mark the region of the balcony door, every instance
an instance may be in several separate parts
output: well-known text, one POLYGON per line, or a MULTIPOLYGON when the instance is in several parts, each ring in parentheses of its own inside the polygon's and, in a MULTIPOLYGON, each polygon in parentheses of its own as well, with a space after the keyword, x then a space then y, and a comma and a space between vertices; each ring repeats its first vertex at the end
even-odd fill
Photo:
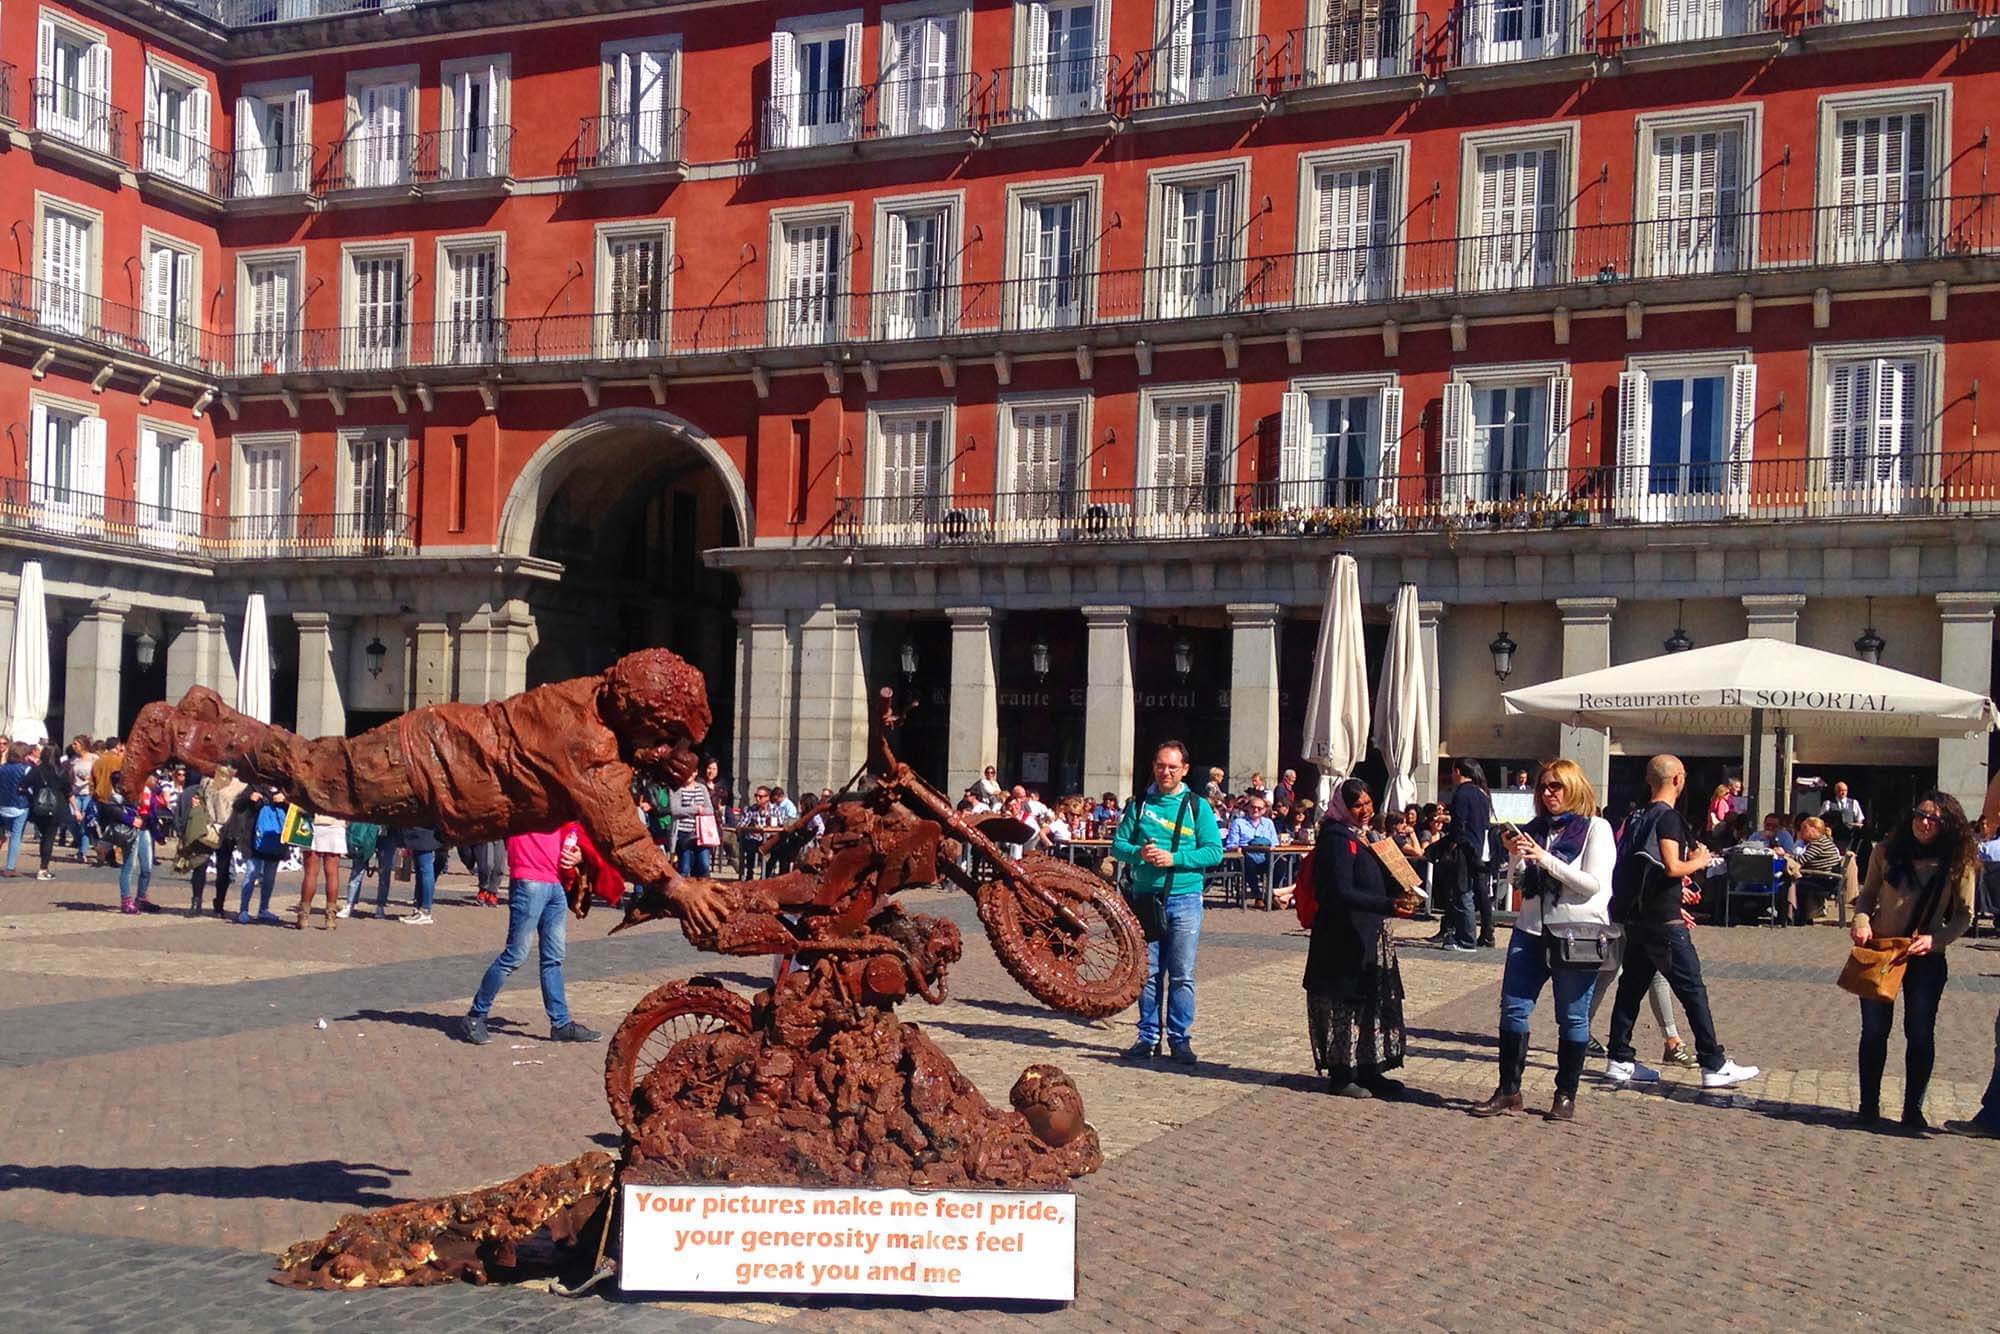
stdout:
POLYGON ((1225 509, 1231 441, 1225 428, 1225 403, 1220 399, 1163 402, 1155 405, 1147 511, 1153 515, 1213 514, 1225 509))
POLYGON ((146 123, 144 129, 144 168, 195 189, 209 189, 207 171, 209 151, 209 97, 207 89, 186 83, 149 64, 146 73, 146 123))
POLYGON ((142 426, 135 472, 138 534, 142 542, 161 547, 181 547, 200 532, 201 451, 199 441, 142 426))
POLYGON ((106 434, 103 419, 36 403, 30 409, 30 508, 35 526, 73 533, 103 520, 106 434))
POLYGON ((356 98, 358 120, 350 133, 348 148, 350 165, 346 182, 357 188, 395 187, 409 182, 412 157, 410 131, 413 89, 403 83, 380 83, 361 86, 356 98))
POLYGON ((889 26, 890 62, 882 91, 885 129, 891 135, 930 133, 961 125, 964 104, 960 95, 960 16, 951 13, 897 21, 889 26))
POLYGON ((147 316, 146 349, 152 356, 182 364, 190 363, 196 355, 194 321, 196 298, 193 282, 194 255, 174 247, 150 243, 146 258, 147 287, 146 294, 147 316))
POLYGON ((1078 326, 1083 320, 1085 205, 1082 196, 1063 199, 1025 202, 1021 219, 1021 251, 1016 314, 1016 326, 1027 329, 1048 329, 1078 326))
POLYGON ((1565 210, 1559 178, 1560 149, 1549 147, 1483 150, 1478 159, 1478 188, 1473 282, 1480 291, 1549 286, 1557 277, 1558 223, 1565 210))
POLYGON ((1390 296, 1394 257, 1390 244, 1392 225, 1392 169, 1386 162, 1359 166, 1321 169, 1315 176, 1314 254, 1311 258, 1310 299, 1317 304, 1341 304, 1382 300, 1390 296))
MULTIPOLYGON (((1080 410, 1073 404, 1042 406, 1016 405, 1011 411, 1012 437, 1012 494, 1008 499, 1006 516, 1018 522, 1045 524, 1074 517, 1079 457, 1080 410)), ((1053 532, 1043 532, 1044 539, 1057 535, 1053 532)))
POLYGON ((1743 209, 1744 143, 1740 131, 1729 129, 1659 131, 1653 142, 1654 181, 1650 233, 1650 272, 1656 276, 1735 271, 1744 263, 1743 236, 1745 219, 1743 209))
POLYGON ((605 166, 658 163, 667 160, 670 136, 669 120, 676 102, 672 85, 675 52, 665 46, 621 49, 607 57, 609 85, 606 98, 611 113, 604 125, 600 145, 605 166))
POLYGON ((890 339, 932 338, 947 333, 947 281, 950 258, 950 215, 944 208, 888 213, 883 291, 877 295, 882 311, 879 334, 890 339))
POLYGON ((353 438, 348 442, 349 464, 347 511, 335 536, 371 540, 400 535, 403 521, 403 471, 405 442, 395 436, 353 438))
POLYGON ((1319 38, 1320 81, 1328 85, 1403 73, 1402 33, 1404 5, 1395 0, 1325 0, 1325 26, 1319 38))
POLYGON ((771 103, 767 120, 766 141, 772 148, 800 148, 847 141, 858 134, 861 25, 856 23, 818 32, 777 31, 771 37, 771 103))
POLYGON ((486 179, 502 175, 506 168, 499 139, 501 74, 497 64, 463 66, 451 74, 447 87, 450 95, 444 139, 439 156, 440 169, 447 179, 467 180, 486 179))
POLYGON ((1757 10, 1758 0, 1654 0, 1656 40, 1663 43, 1689 42, 1748 33, 1762 28, 1764 24, 1757 10))
POLYGON ((1619 517, 1642 522, 1712 519, 1743 514, 1749 500, 1750 440, 1755 411, 1756 371, 1753 365, 1739 365, 1711 372, 1663 373, 1634 369, 1620 373, 1619 428, 1621 463, 1616 481, 1619 517))
POLYGON ((877 428, 876 493, 866 522, 895 530, 910 525, 928 525, 940 520, 947 479, 944 418, 937 413, 881 416, 877 428))
POLYGON ((1836 124, 1837 207, 1834 211, 1833 261, 1840 263, 1892 262, 1923 257, 1927 243, 1927 200, 1931 130, 1928 114, 1920 111, 1846 114, 1836 124))
POLYGON ((1033 120, 1062 119, 1104 110, 1105 71, 1098 43, 1098 3, 1088 0, 1081 3, 1048 3, 1044 0, 1032 0, 1025 8, 1027 23, 1025 112, 1033 120))
POLYGON ((269 552, 292 535, 291 446, 283 444, 254 445, 246 444, 239 447, 239 465, 242 471, 239 489, 239 509, 232 522, 232 538, 249 549, 238 553, 269 552))
POLYGON ((474 364, 497 359, 499 327, 496 312, 498 261, 496 250, 487 246, 455 248, 447 251, 448 315, 444 353, 449 362, 474 364))
POLYGON ((1463 0, 1460 11, 1465 28, 1465 43, 1460 55, 1465 64, 1495 65, 1508 64, 1563 54, 1566 50, 1567 0, 1463 0))
POLYGON ((43 82, 35 104, 35 127, 103 154, 110 152, 110 51, 105 44, 58 26, 45 14, 38 24, 38 76, 43 82))
POLYGON ((1883 357, 1835 363, 1828 368, 1827 401, 1827 473, 1834 508, 1841 513, 1890 514, 1901 512, 1916 475, 1916 454, 1926 418, 1920 362, 1913 358, 1883 357))
POLYGON ((308 140, 309 110, 308 94, 302 89, 295 93, 263 97, 244 97, 238 101, 237 130, 237 162, 233 188, 244 197, 268 197, 305 192, 310 158, 305 146, 308 140))
POLYGON ((1161 315, 1166 318, 1186 318, 1218 314, 1234 307, 1236 292, 1232 254, 1235 241, 1234 181, 1223 180, 1167 187, 1164 197, 1165 268, 1162 277, 1161 315))
POLYGON ((89 264, 92 251, 92 225, 89 220, 46 207, 44 211, 40 277, 42 285, 40 308, 42 325, 74 334, 85 335, 98 323, 93 299, 89 290, 89 264))
POLYGON ((353 369, 379 369, 400 365, 404 359, 406 306, 405 264, 402 254, 351 255, 352 313, 346 360, 353 369))
POLYGON ((657 356, 663 350, 666 258, 664 236, 657 234, 616 236, 606 239, 606 260, 609 268, 608 283, 609 323, 607 344, 601 351, 611 358, 635 358, 657 356))
POLYGON ((290 369, 296 352, 293 319, 297 270, 294 261, 252 262, 245 264, 247 345, 238 359, 239 374, 272 374, 290 369))
POLYGON ((776 331, 781 345, 806 346, 828 342, 844 333, 838 314, 842 255, 843 229, 838 221, 829 220, 787 225, 784 236, 783 267, 783 299, 778 313, 780 328, 776 331))

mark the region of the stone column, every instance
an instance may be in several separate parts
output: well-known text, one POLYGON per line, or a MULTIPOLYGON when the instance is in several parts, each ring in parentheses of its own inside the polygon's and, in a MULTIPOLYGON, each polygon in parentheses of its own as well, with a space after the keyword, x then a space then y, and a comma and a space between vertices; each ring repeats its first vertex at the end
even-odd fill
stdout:
MULTIPOLYGON (((1418 605, 1420 641, 1424 667, 1430 727, 1435 749, 1441 755, 1446 749, 1441 714, 1442 691, 1439 644, 1441 623, 1447 609, 1442 602, 1420 601, 1418 605)), ((1437 764, 1419 766, 1415 778, 1415 787, 1419 804, 1438 800, 1438 783, 1437 764)))
POLYGON ((457 665, 458 699, 463 702, 480 703, 503 699, 527 689, 527 659, 538 641, 538 631, 530 606, 523 600, 508 600, 496 607, 487 603, 461 624, 458 636, 457 665))
POLYGON ((1276 603, 1228 604, 1232 631, 1228 789, 1241 792, 1252 773, 1262 773, 1267 791, 1277 781, 1279 757, 1279 698, 1278 643, 1281 609, 1276 603))
POLYGON ((750 613, 739 609, 732 614, 735 623, 733 688, 731 703, 732 719, 731 737, 732 749, 725 776, 736 790, 746 794, 743 798, 747 805, 747 792, 756 782, 750 777, 747 750, 748 733, 747 729, 750 613))
POLYGON ((843 786, 864 760, 868 733, 865 666, 862 654, 862 615, 858 610, 822 605, 801 624, 799 646, 796 779, 801 791, 843 786))
MULTIPOLYGON (((1610 666, 1611 622, 1618 603, 1615 597, 1557 599, 1557 605, 1563 620, 1562 673, 1565 677, 1610 666)), ((1609 734, 1597 729, 1579 728, 1564 724, 1560 731, 1559 754, 1576 762, 1601 796, 1608 790, 1609 734)))
MULTIPOLYGON (((1746 791, 1758 819, 1773 811, 1783 812, 1789 810, 1789 794, 1785 789, 1785 778, 1789 771, 1794 748, 1789 737, 1784 751, 1780 751, 1775 733, 1767 727, 1757 759, 1758 791, 1748 792, 1748 781, 1751 765, 1749 737, 1745 735, 1742 750, 1746 791)), ((1806 600, 1804 594, 1776 594, 1772 595, 1744 595, 1741 599, 1746 615, 1746 638, 1764 638, 1796 644, 1798 616, 1806 600)))
MULTIPOLYGON (((1942 683, 1985 695, 1991 691, 1995 610, 2000 601, 2000 592, 1938 593, 1942 633, 1940 675, 1942 683)), ((1988 738, 1983 735, 1973 738, 1944 738, 1938 742, 1938 787, 1958 798, 1972 817, 1982 806, 1988 781, 1988 738)))
POLYGON ((989 607, 947 608, 952 637, 946 793, 959 794, 981 776, 986 765, 997 762, 998 724, 997 668, 993 644, 994 611, 989 607))
POLYGON ((113 736, 118 729, 123 630, 129 606, 106 598, 92 602, 68 634, 63 726, 71 735, 86 733, 95 738, 113 736))
POLYGON ((345 736, 346 731, 345 709, 342 699, 340 664, 345 656, 336 650, 332 618, 325 612, 294 612, 293 618, 298 631, 298 640, 296 732, 308 738, 345 736))
POLYGON ((192 615, 167 646, 166 699, 177 703, 192 686, 203 685, 224 695, 225 701, 234 704, 233 690, 224 690, 227 650, 224 617, 221 613, 201 612, 192 615))
POLYGON ((447 622, 440 620, 419 621, 412 632, 413 656, 410 690, 410 708, 418 708, 448 702, 452 699, 453 687, 451 628, 447 622))
POLYGON ((739 707, 737 730, 740 740, 739 785, 780 783, 795 788, 792 730, 794 674, 792 631, 784 611, 755 611, 744 614, 742 669, 739 675, 739 707))
POLYGON ((1122 800, 1134 791, 1132 767, 1136 736, 1135 687, 1131 637, 1132 610, 1131 606, 1083 606, 1087 627, 1086 727, 1084 758, 1084 791, 1095 796, 1107 791, 1117 793, 1122 800))

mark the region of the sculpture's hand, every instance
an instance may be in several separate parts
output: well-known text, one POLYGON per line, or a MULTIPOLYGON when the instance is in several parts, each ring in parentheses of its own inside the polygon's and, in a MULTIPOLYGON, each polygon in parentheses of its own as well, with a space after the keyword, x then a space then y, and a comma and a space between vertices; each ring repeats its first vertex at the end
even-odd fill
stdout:
POLYGON ((667 890, 667 896, 690 941, 698 945, 713 940, 731 910, 730 901, 711 881, 683 879, 667 890))
POLYGON ((626 906, 621 922, 613 928, 611 934, 649 922, 661 920, 674 915, 670 890, 667 883, 650 883, 626 906))

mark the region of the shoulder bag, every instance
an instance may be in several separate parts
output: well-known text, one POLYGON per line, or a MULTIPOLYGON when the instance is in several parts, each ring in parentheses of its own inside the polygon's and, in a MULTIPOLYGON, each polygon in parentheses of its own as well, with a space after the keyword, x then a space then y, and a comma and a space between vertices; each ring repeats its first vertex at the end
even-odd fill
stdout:
POLYGON ((1915 936, 1924 933, 1922 928, 1934 915, 1948 875, 1948 868, 1940 864, 1935 873, 1932 884, 1926 887, 1917 912, 1910 920, 1909 935, 1890 937, 1876 936, 1866 945, 1852 945, 1849 956, 1837 980, 1839 987, 1865 1000, 1892 1004, 1899 994, 1909 959, 1908 950, 1915 936))
MULTIPOLYGON (((1169 871, 1165 882, 1158 891, 1148 892, 1124 891, 1126 900, 1141 928, 1143 938, 1150 943, 1162 939, 1166 930, 1166 899, 1172 883, 1173 872, 1169 871)), ((1177 851, 1183 829, 1196 798, 1191 788, 1186 789, 1176 816, 1174 832, 1169 845, 1169 852, 1177 851)), ((1135 834, 1140 828, 1144 817, 1143 798, 1143 794, 1134 799, 1135 834)))

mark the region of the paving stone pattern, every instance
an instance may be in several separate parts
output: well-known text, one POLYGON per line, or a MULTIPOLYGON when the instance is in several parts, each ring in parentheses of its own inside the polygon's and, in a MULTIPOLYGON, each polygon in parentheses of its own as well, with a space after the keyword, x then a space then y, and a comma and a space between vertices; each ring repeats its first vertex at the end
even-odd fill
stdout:
MULTIPOLYGON (((1614 1092, 1588 1081, 1574 1125, 1463 1115, 1493 1084, 1499 951, 1451 956, 1405 941, 1412 1097, 1401 1105, 1328 1099, 1311 1076, 1299 982, 1306 942, 1289 915, 1211 908, 1204 921, 1195 1074, 1122 1062, 1133 1016, 1086 1024, 1043 1011, 997 967, 963 895, 921 895, 919 906, 957 919, 968 943, 947 1004, 905 1008, 996 1101, 1025 1063, 1050 1059, 1073 1073, 1108 1150, 1105 1169, 1079 1184, 1081 1292, 1071 1307, 556 1297, 535 1290, 450 1288, 341 1294, 296 1294, 267 1284, 270 1253, 354 1209, 474 1186, 614 1141, 600 1088, 602 1049, 548 1043, 531 959, 503 991, 488 1048, 453 1042, 449 1029, 504 933, 504 913, 472 907, 464 877, 445 878, 434 928, 358 920, 306 933, 170 916, 118 917, 110 878, 63 865, 58 882, 5 881, 0 902, 0 1330, 624 1330, 792 1326, 849 1330, 1439 1328, 2000 1329, 2000 1248, 1994 1243, 2000 1146, 1941 1138, 1916 1142, 1853 1131, 1855 1003, 1830 984, 1845 948, 1837 929, 1698 931, 1724 1043, 1767 1076, 1720 1097, 1677 1069, 1656 1090, 1614 1092)), ((610 913, 573 927, 567 972, 571 1009, 602 1029, 666 977, 708 971, 747 991, 769 974, 764 962, 698 956, 667 926, 607 937, 610 913)), ((1989 1070, 2000 948, 1983 940, 1954 947, 1929 1108, 1933 1121, 1971 1111, 1989 1070)), ((1553 1020, 1538 1010, 1528 1100, 1545 1106, 1552 1081, 1553 1020)), ((1639 1025, 1643 1058, 1660 1042, 1649 1015, 1639 1025)), ((186 902, 182 888, 163 876, 162 902, 186 902)), ((1885 1095, 1899 1097, 1900 1039, 1885 1095)))

